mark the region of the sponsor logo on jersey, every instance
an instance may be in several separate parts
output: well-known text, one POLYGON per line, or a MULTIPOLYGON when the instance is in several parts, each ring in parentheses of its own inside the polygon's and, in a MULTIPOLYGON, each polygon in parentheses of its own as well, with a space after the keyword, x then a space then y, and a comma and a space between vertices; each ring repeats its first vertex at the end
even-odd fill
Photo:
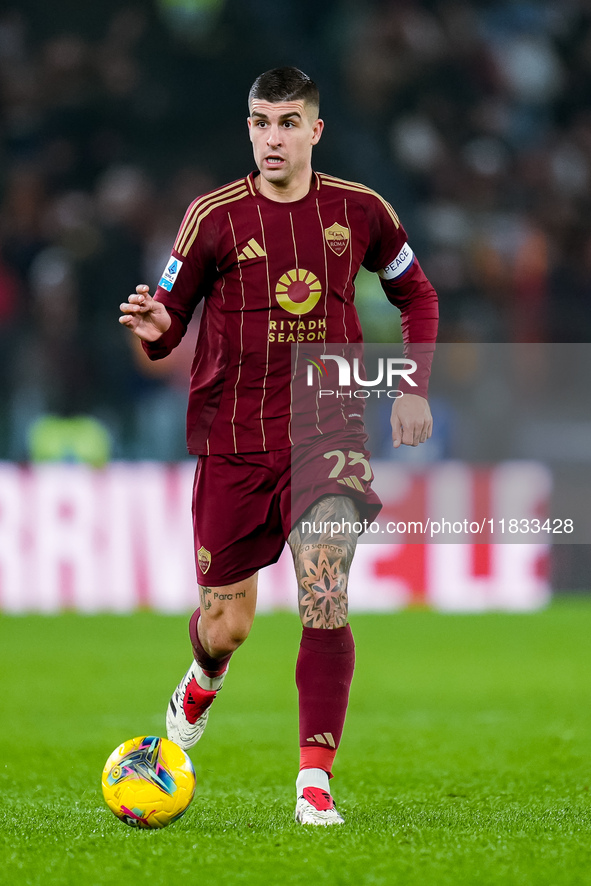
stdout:
POLYGON ((325 238, 331 250, 338 256, 342 255, 346 250, 348 246, 350 237, 350 233, 349 229, 337 223, 335 223, 324 230, 325 238))
POLYGON ((211 566, 212 556, 210 552, 202 546, 197 553, 197 558, 199 567, 202 573, 205 574, 211 566))
POLYGON ((159 282, 159 286, 170 292, 182 266, 184 262, 171 255, 166 267, 159 282))
MULTIPOLYGON (((313 342, 322 341, 326 341, 326 318, 310 319, 299 319, 295 320, 269 320, 268 341, 282 343, 313 342)), ((308 366, 308 370, 312 371, 312 366, 308 366)))
POLYGON ((414 254, 407 242, 401 250, 394 260, 385 268, 377 273, 382 278, 388 280, 392 280, 401 276, 411 265, 414 259, 414 254))
POLYGON ((280 306, 291 314, 300 315, 309 313, 317 304, 322 294, 322 287, 318 278, 310 271, 301 268, 291 270, 282 275, 276 285, 275 296, 280 306))
POLYGON ((251 238, 238 257, 238 261, 240 262, 259 257, 265 257, 266 253, 254 238, 251 238))

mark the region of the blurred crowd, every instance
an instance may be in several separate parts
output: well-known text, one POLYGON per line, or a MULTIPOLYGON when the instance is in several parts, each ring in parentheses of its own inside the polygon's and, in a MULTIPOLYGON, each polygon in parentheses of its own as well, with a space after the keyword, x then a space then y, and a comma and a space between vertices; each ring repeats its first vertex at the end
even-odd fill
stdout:
MULTIPOLYGON (((280 64, 297 64, 318 81, 327 129, 316 155, 316 168, 371 185, 394 204, 427 273, 441 296, 441 341, 591 341, 591 2, 587 0, 438 0, 325 0, 154 0, 127 4, 108 0, 92 6, 63 0, 49 6, 37 0, 21 0, 0 15, 0 440, 0 458, 35 459, 51 449, 98 464, 107 457, 178 459, 184 456, 184 409, 194 330, 171 358, 152 365, 117 321, 119 305, 139 282, 157 283, 187 204, 198 194, 250 171, 252 160, 245 127, 247 91, 257 73, 280 64)), ((359 309, 369 340, 389 340, 400 334, 396 318, 375 281, 360 279, 359 309)))

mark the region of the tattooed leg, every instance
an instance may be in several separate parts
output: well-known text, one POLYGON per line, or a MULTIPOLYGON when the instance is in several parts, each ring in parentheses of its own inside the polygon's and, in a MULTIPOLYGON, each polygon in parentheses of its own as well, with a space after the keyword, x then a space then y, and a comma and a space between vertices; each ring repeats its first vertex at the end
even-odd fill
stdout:
POLYGON ((221 657, 234 651, 242 644, 249 634, 254 618, 256 606, 258 577, 256 573, 248 578, 235 584, 219 587, 199 586, 200 608, 201 615, 198 624, 199 639, 207 653, 215 657, 221 657))
POLYGON ((213 591, 211 587, 208 587, 199 585, 199 589, 200 605, 201 612, 205 612, 211 608, 212 604, 212 599, 213 591))
POLYGON ((303 627, 322 628, 339 628, 347 625, 348 607, 348 576, 358 537, 351 527, 360 517, 355 502, 346 496, 330 495, 319 500, 308 510, 291 532, 288 541, 292 552, 298 585, 299 609, 303 627), (343 531, 333 533, 330 525, 337 522, 343 531))
POLYGON ((302 787, 310 786, 322 789, 328 794, 328 781, 343 731, 355 661, 355 647, 351 629, 347 622, 348 609, 347 598, 348 575, 358 537, 351 528, 360 518, 355 502, 346 496, 335 495, 322 498, 312 506, 291 532, 288 540, 292 551, 298 582, 300 616, 303 626, 296 666, 296 684, 298 689, 300 768, 297 783, 298 798, 302 787), (336 522, 341 530, 333 533, 336 522))

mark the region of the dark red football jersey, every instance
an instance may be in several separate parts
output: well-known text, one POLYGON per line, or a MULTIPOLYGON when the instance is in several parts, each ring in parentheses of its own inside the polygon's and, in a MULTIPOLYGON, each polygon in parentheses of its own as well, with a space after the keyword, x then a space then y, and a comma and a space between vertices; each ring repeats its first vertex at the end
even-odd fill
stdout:
MULTIPOLYGON (((286 448, 295 442, 292 385, 292 344, 304 352, 306 345, 328 343, 352 344, 362 342, 362 332, 354 301, 354 280, 360 266, 379 273, 388 298, 401 309, 404 342, 434 342, 437 328, 437 298, 409 247, 405 231, 391 205, 366 186, 315 173, 310 191, 302 200, 285 203, 267 199, 255 188, 255 173, 197 198, 188 208, 155 295, 172 316, 171 328, 156 342, 143 344, 151 360, 166 356, 180 341, 198 301, 205 300, 192 369, 187 421, 188 452, 196 455, 256 452, 286 448)), ((333 431, 348 421, 345 409, 327 416, 317 432, 333 431)), ((426 394, 428 368, 423 370, 416 393, 426 394)))

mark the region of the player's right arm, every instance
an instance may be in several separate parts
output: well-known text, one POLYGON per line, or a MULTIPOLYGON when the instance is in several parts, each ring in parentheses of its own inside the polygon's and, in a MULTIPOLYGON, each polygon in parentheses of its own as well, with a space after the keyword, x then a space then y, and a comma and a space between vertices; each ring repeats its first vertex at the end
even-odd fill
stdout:
POLYGON ((118 321, 128 328, 142 341, 151 342, 157 341, 171 326, 171 317, 164 305, 150 296, 149 287, 144 284, 136 286, 136 292, 129 296, 128 302, 120 304, 121 315, 118 321))
POLYGON ((167 357, 180 342, 185 334, 197 304, 210 292, 217 273, 217 260, 215 251, 217 239, 209 218, 201 219, 199 210, 207 200, 207 194, 191 203, 186 212, 174 245, 152 298, 147 285, 136 286, 136 291, 121 307, 120 323, 128 327, 141 341, 143 349, 151 361, 167 357))

